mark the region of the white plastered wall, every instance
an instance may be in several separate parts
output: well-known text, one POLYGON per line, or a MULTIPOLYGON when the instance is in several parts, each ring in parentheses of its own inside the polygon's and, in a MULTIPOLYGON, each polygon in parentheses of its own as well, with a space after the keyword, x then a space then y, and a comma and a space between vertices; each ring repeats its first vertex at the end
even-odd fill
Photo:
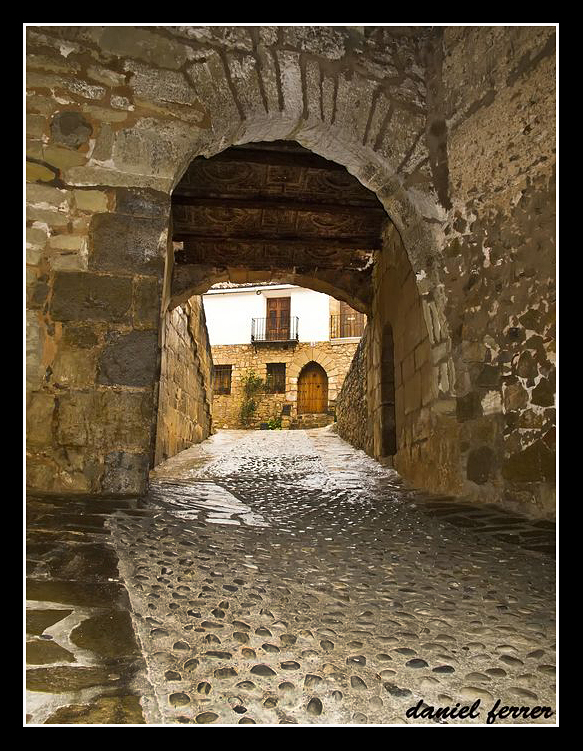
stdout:
POLYGON ((289 285, 278 285, 271 287, 262 287, 234 290, 213 290, 204 295, 203 299, 208 330, 211 345, 240 344, 249 344, 251 340, 251 318, 265 318, 267 314, 267 297, 290 297, 290 315, 299 319, 298 329, 300 342, 320 342, 329 340, 329 313, 330 307, 329 296, 315 291, 289 285))

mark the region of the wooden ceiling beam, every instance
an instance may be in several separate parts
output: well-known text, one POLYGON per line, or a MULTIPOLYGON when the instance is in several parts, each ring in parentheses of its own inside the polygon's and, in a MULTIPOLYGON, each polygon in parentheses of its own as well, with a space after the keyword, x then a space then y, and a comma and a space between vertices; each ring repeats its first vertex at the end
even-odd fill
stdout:
POLYGON ((232 236, 218 235, 206 235, 198 234, 194 231, 175 231, 172 238, 176 242, 183 242, 190 246, 197 245, 211 245, 215 246, 242 245, 252 248, 261 245, 268 245, 278 247, 302 248, 316 250, 320 248, 328 250, 341 250, 369 251, 380 250, 382 246, 381 239, 377 236, 355 237, 320 237, 316 236, 292 237, 287 238, 281 235, 262 235, 256 234, 251 236, 245 235, 232 236))
POLYGON ((272 198, 259 196, 246 198, 219 196, 214 197, 189 195, 185 193, 172 195, 172 205, 217 208, 228 208, 248 210, 270 210, 347 215, 377 214, 380 218, 386 212, 381 204, 333 204, 314 201, 298 201, 290 199, 272 198))
MULTIPOLYGON (((318 271, 342 274, 346 272, 355 272, 364 273, 367 265, 359 259, 347 264, 346 260, 324 261, 316 262, 312 259, 298 258, 290 258, 285 261, 281 260, 272 261, 259 258, 254 261, 247 260, 243 262, 236 258, 224 257, 212 261, 213 265, 220 268, 225 267, 236 267, 243 268, 249 271, 269 270, 273 273, 287 273, 291 272, 309 274, 318 271)), ((179 268, 191 266, 202 266, 206 262, 212 262, 207 258, 199 258, 186 255, 183 259, 176 261, 175 268, 179 268)))

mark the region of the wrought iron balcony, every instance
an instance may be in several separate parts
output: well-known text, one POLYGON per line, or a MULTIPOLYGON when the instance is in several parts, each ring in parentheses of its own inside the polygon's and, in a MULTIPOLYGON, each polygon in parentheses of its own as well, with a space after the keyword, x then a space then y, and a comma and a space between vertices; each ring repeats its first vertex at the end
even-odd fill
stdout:
POLYGON ((347 314, 330 315, 330 339, 357 337, 361 337, 364 331, 365 323, 365 317, 363 313, 354 312, 347 314))
POLYGON ((295 342, 299 341, 299 318, 295 316, 274 316, 266 318, 252 318, 251 329, 251 343, 295 342))

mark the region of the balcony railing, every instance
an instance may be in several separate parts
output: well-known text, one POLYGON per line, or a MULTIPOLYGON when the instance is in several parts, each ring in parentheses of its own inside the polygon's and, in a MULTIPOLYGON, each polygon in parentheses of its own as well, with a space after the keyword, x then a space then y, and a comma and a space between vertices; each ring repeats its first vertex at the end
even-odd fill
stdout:
POLYGON ((365 323, 365 318, 364 314, 355 312, 356 313, 331 315, 330 318, 330 339, 356 337, 361 337, 364 331, 365 323))
POLYGON ((251 342, 297 342, 299 339, 298 328, 299 330, 299 317, 278 316, 277 317, 259 318, 252 318, 251 329, 251 342))

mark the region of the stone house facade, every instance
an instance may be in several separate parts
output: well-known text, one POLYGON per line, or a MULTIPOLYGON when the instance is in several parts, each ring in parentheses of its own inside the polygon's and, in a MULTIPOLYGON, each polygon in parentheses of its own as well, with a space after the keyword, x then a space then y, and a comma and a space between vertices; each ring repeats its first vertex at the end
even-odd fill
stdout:
POLYGON ((292 285, 238 285, 226 283, 217 285, 203 296, 214 365, 213 398, 213 427, 218 428, 264 427, 271 426, 290 428, 321 426, 334 421, 337 398, 359 343, 365 317, 329 296, 292 285), (253 398, 255 407, 245 413, 244 381, 251 373, 262 381, 259 391, 253 398), (252 313, 272 313, 268 315, 249 315, 252 313))

